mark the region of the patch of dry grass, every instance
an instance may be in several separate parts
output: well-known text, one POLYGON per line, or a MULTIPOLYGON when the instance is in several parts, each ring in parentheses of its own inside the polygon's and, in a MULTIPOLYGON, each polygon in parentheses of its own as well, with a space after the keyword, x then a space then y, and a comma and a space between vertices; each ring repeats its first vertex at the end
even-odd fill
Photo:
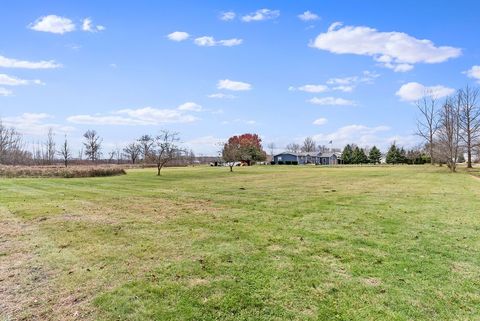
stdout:
POLYGON ((60 166, 0 166, 0 177, 9 178, 24 178, 31 177, 46 178, 50 177, 67 178, 102 177, 111 176, 122 175, 126 174, 125 170, 121 167, 115 166, 72 166, 68 167, 60 166))

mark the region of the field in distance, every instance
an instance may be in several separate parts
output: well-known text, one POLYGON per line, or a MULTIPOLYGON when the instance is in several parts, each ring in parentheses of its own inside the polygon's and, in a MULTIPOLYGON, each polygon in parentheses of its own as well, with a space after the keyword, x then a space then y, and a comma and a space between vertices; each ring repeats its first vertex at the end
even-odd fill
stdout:
POLYGON ((292 166, 255 166, 238 168, 231 174, 226 168, 167 168, 160 178, 153 169, 129 170, 127 175, 110 177, 61 179, 0 179, 0 320, 355 320, 470 320, 480 318, 480 180, 464 173, 448 174, 444 168, 425 166, 327 168, 292 166))

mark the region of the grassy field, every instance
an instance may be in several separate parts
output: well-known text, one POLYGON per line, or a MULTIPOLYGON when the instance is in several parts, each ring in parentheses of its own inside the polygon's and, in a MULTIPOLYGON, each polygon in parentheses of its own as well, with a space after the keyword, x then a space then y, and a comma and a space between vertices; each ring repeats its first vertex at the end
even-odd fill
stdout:
POLYGON ((480 320, 480 180, 464 173, 448 174, 445 168, 417 167, 383 167, 347 168, 259 166, 248 168, 236 168, 233 174, 226 168, 167 168, 162 177, 156 177, 154 170, 131 170, 126 176, 78 179, 0 179, 0 320, 102 320, 480 320))

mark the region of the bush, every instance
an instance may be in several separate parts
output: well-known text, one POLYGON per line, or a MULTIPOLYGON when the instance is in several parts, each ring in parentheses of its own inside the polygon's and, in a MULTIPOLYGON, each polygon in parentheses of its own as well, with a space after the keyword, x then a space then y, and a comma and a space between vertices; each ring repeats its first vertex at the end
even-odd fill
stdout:
POLYGON ((275 162, 273 161, 270 162, 271 165, 275 165, 275 162))
POLYGON ((50 177, 65 178, 97 177, 114 176, 127 174, 123 168, 114 166, 74 166, 66 168, 62 166, 0 166, 0 177, 11 178, 31 177, 46 178, 50 177))
POLYGON ((286 166, 287 165, 291 165, 293 163, 290 161, 285 161, 286 166))
POLYGON ((279 166, 280 165, 283 165, 285 163, 282 161, 278 161, 279 166))
POLYGON ((298 161, 292 161, 292 165, 298 165, 298 161))

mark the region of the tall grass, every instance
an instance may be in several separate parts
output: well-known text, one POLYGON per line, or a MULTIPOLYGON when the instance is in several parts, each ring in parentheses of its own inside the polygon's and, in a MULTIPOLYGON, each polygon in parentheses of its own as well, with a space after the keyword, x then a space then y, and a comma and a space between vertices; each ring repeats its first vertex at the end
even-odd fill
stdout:
POLYGON ((62 166, 0 166, 0 177, 7 178, 35 177, 42 178, 50 177, 69 178, 94 177, 98 177, 122 175, 126 174, 124 168, 115 166, 72 166, 66 168, 62 166))

